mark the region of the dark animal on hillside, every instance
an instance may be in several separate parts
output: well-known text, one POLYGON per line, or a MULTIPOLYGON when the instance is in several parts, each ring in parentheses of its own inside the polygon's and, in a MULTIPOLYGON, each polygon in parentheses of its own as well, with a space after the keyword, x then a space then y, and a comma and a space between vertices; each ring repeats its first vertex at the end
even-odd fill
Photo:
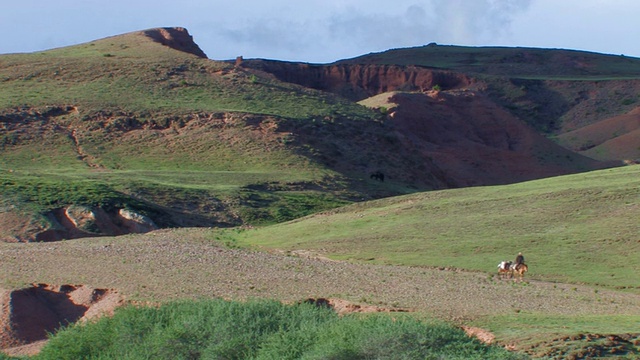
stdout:
POLYGON ((384 182, 385 175, 382 172, 379 171, 372 173, 370 176, 371 179, 378 180, 382 182, 384 182))

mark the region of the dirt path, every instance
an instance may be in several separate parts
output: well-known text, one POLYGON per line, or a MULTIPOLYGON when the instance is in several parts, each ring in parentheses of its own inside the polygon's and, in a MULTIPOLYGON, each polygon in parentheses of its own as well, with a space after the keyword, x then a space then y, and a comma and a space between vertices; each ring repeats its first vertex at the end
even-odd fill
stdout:
POLYGON ((140 235, 130 235, 113 238, 81 239, 54 243, 0 244, 2 285, 37 282, 56 284, 79 283, 98 288, 115 288, 130 296, 144 300, 165 300, 181 298, 218 297, 233 299, 260 297, 293 301, 313 297, 336 297, 355 302, 414 309, 430 313, 444 319, 471 319, 486 315, 513 314, 514 310, 560 314, 640 313, 640 300, 637 295, 603 290, 595 292, 591 287, 533 281, 518 283, 501 280, 483 273, 400 266, 363 265, 325 260, 308 256, 301 257, 225 248, 205 241, 206 231, 161 231, 140 235))
POLYGON ((635 294, 595 289, 585 286, 529 281, 515 283, 482 273, 414 267, 355 264, 326 260, 305 252, 300 256, 231 249, 216 245, 207 239, 208 233, 204 230, 160 230, 145 234, 105 238, 89 238, 52 243, 0 244, 0 287, 10 288, 16 284, 27 284, 34 281, 51 284, 82 284, 91 288, 116 289, 131 300, 148 301, 161 301, 177 299, 221 297, 227 299, 269 298, 289 302, 312 298, 340 299, 359 306, 374 306, 389 309, 406 309, 423 313, 461 325, 485 316, 512 315, 519 312, 577 316, 595 314, 640 315, 640 297, 635 294))

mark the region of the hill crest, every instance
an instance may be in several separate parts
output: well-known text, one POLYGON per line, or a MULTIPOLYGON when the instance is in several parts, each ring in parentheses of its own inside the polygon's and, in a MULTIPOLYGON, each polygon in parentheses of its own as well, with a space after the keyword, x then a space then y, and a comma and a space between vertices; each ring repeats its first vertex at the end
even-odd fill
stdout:
POLYGON ((141 31, 142 34, 165 46, 167 46, 176 50, 192 54, 202 58, 207 58, 207 56, 194 41, 192 36, 191 36, 186 28, 180 27, 164 27, 160 28, 154 28, 141 31))

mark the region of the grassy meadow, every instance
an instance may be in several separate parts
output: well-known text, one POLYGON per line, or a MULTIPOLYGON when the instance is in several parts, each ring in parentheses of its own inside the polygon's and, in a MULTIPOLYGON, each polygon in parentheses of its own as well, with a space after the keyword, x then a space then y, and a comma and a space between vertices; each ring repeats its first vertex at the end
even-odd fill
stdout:
MULTIPOLYGON (((23 251, 38 257, 40 264, 6 262, 10 283, 22 283, 34 277, 57 284, 80 278, 84 283, 110 284, 144 300, 179 299, 226 295, 231 298, 301 299, 309 286, 316 295, 351 299, 359 303, 407 306, 415 303, 418 311, 405 315, 421 320, 446 317, 455 324, 473 325, 492 332, 501 345, 510 345, 535 357, 578 354, 597 344, 584 340, 599 334, 636 334, 639 321, 637 271, 638 229, 636 225, 640 166, 630 166, 509 185, 428 192, 349 205, 285 223, 247 229, 178 229, 143 235, 66 241, 53 248, 48 244, 6 244, 0 249, 14 256, 23 251), (497 262, 511 257, 522 250, 531 269, 523 282, 504 281, 496 277, 497 262), (428 305, 446 293, 452 303, 428 305), (465 310, 464 301, 472 301, 477 310, 465 310), (314 260, 314 255, 343 261, 338 262, 314 260), (49 270, 59 266, 60 261, 70 265, 54 273, 49 270), (447 309, 460 309, 462 315, 446 314, 447 309), (93 269, 97 266, 114 270, 108 274, 93 269), (312 258, 305 260, 294 255, 302 251, 312 258), (423 298, 434 291, 439 295, 428 301, 423 298), (457 289, 474 292, 469 296, 456 293, 457 289), (444 313, 432 314, 432 308, 444 313), (362 275, 351 274, 356 268, 362 275)), ((198 302, 184 312, 166 309, 182 320, 162 328, 163 310, 156 314, 153 310, 129 311, 116 320, 96 325, 98 330, 72 327, 43 352, 43 358, 53 358, 76 346, 83 351, 117 352, 128 339, 135 338, 132 351, 167 351, 181 354, 212 351, 217 334, 203 340, 190 331, 213 330, 222 319, 212 320, 198 314, 210 305, 198 302), (151 317, 144 326, 155 328, 151 333, 131 327, 138 315, 151 317), (97 336, 116 332, 127 339, 97 336)), ((336 343, 335 331, 303 329, 332 335, 323 343, 298 342, 295 331, 260 338, 269 345, 277 339, 300 358, 327 348, 342 349, 352 356, 363 349, 362 343, 336 343)), ((376 328, 365 319, 347 326, 366 333, 343 335, 348 338, 371 337, 376 328)), ((406 347, 407 333, 386 328, 381 333, 402 334, 389 340, 397 351, 406 347)), ((500 358, 503 353, 485 353, 481 355, 452 353, 444 358, 500 358)), ((458 334, 446 333, 447 350, 458 348, 458 334)), ((639 351, 631 347, 621 352, 632 358, 639 351)), ((398 315, 380 317, 383 324, 398 315)), ((608 349, 605 336, 598 345, 608 349)), ((249 329, 237 336, 249 336, 249 329)), ((427 351, 419 346, 411 351, 427 351)))
POLYGON ((235 238, 240 245, 265 249, 274 248, 287 250, 306 249, 335 259, 373 263, 415 266, 450 267, 492 273, 500 261, 513 259, 518 252, 523 252, 529 266, 528 278, 540 280, 583 284, 640 291, 637 276, 640 265, 640 258, 631 255, 640 250, 638 217, 640 213, 640 166, 623 167, 502 186, 479 187, 422 193, 356 204, 285 223, 243 232, 235 238))
POLYGON ((74 46, 34 53, 3 55, 0 67, 0 108, 27 106, 36 107, 65 104, 73 104, 84 114, 111 108, 116 108, 141 113, 155 113, 189 111, 224 111, 274 115, 295 119, 303 119, 334 114, 368 117, 372 114, 368 109, 332 95, 277 81, 263 74, 255 74, 236 69, 231 64, 199 58, 193 55, 172 49, 155 42, 141 33, 132 33, 74 46))
MULTIPOLYGON (((640 270, 640 258, 634 255, 640 251, 640 226, 637 222, 640 212, 640 166, 629 166, 580 174, 545 179, 510 185, 447 190, 409 195, 351 205, 282 224, 230 234, 227 239, 233 243, 260 249, 283 249, 290 252, 303 249, 317 255, 351 262, 419 267, 455 268, 485 273, 492 279, 501 260, 513 260, 518 252, 522 251, 530 268, 522 287, 533 281, 586 285, 592 288, 592 296, 598 299, 599 288, 640 294, 640 284, 637 277, 640 270)), ((478 317, 470 323, 492 331, 503 344, 517 343, 520 348, 529 348, 532 355, 540 343, 579 348, 579 340, 565 343, 557 339, 578 334, 614 334, 637 333, 640 314, 629 314, 624 308, 612 304, 611 313, 596 315, 560 315, 541 312, 530 312, 478 317)), ((583 297, 571 289, 566 297, 583 297)), ((541 346, 540 354, 547 354, 549 347, 541 346)))

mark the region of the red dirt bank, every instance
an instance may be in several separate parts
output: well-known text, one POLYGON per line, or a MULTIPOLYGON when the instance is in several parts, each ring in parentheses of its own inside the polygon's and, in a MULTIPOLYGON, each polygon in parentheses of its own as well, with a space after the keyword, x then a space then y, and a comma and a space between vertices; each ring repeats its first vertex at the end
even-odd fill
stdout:
POLYGON ((0 349, 11 355, 30 355, 36 353, 44 344, 43 340, 47 340, 47 333, 55 332, 60 326, 80 321, 84 321, 104 315, 112 314, 116 307, 123 304, 123 298, 117 291, 109 289, 97 289, 81 285, 69 285, 57 286, 42 284, 35 284, 31 287, 12 291, 0 290, 0 349))

